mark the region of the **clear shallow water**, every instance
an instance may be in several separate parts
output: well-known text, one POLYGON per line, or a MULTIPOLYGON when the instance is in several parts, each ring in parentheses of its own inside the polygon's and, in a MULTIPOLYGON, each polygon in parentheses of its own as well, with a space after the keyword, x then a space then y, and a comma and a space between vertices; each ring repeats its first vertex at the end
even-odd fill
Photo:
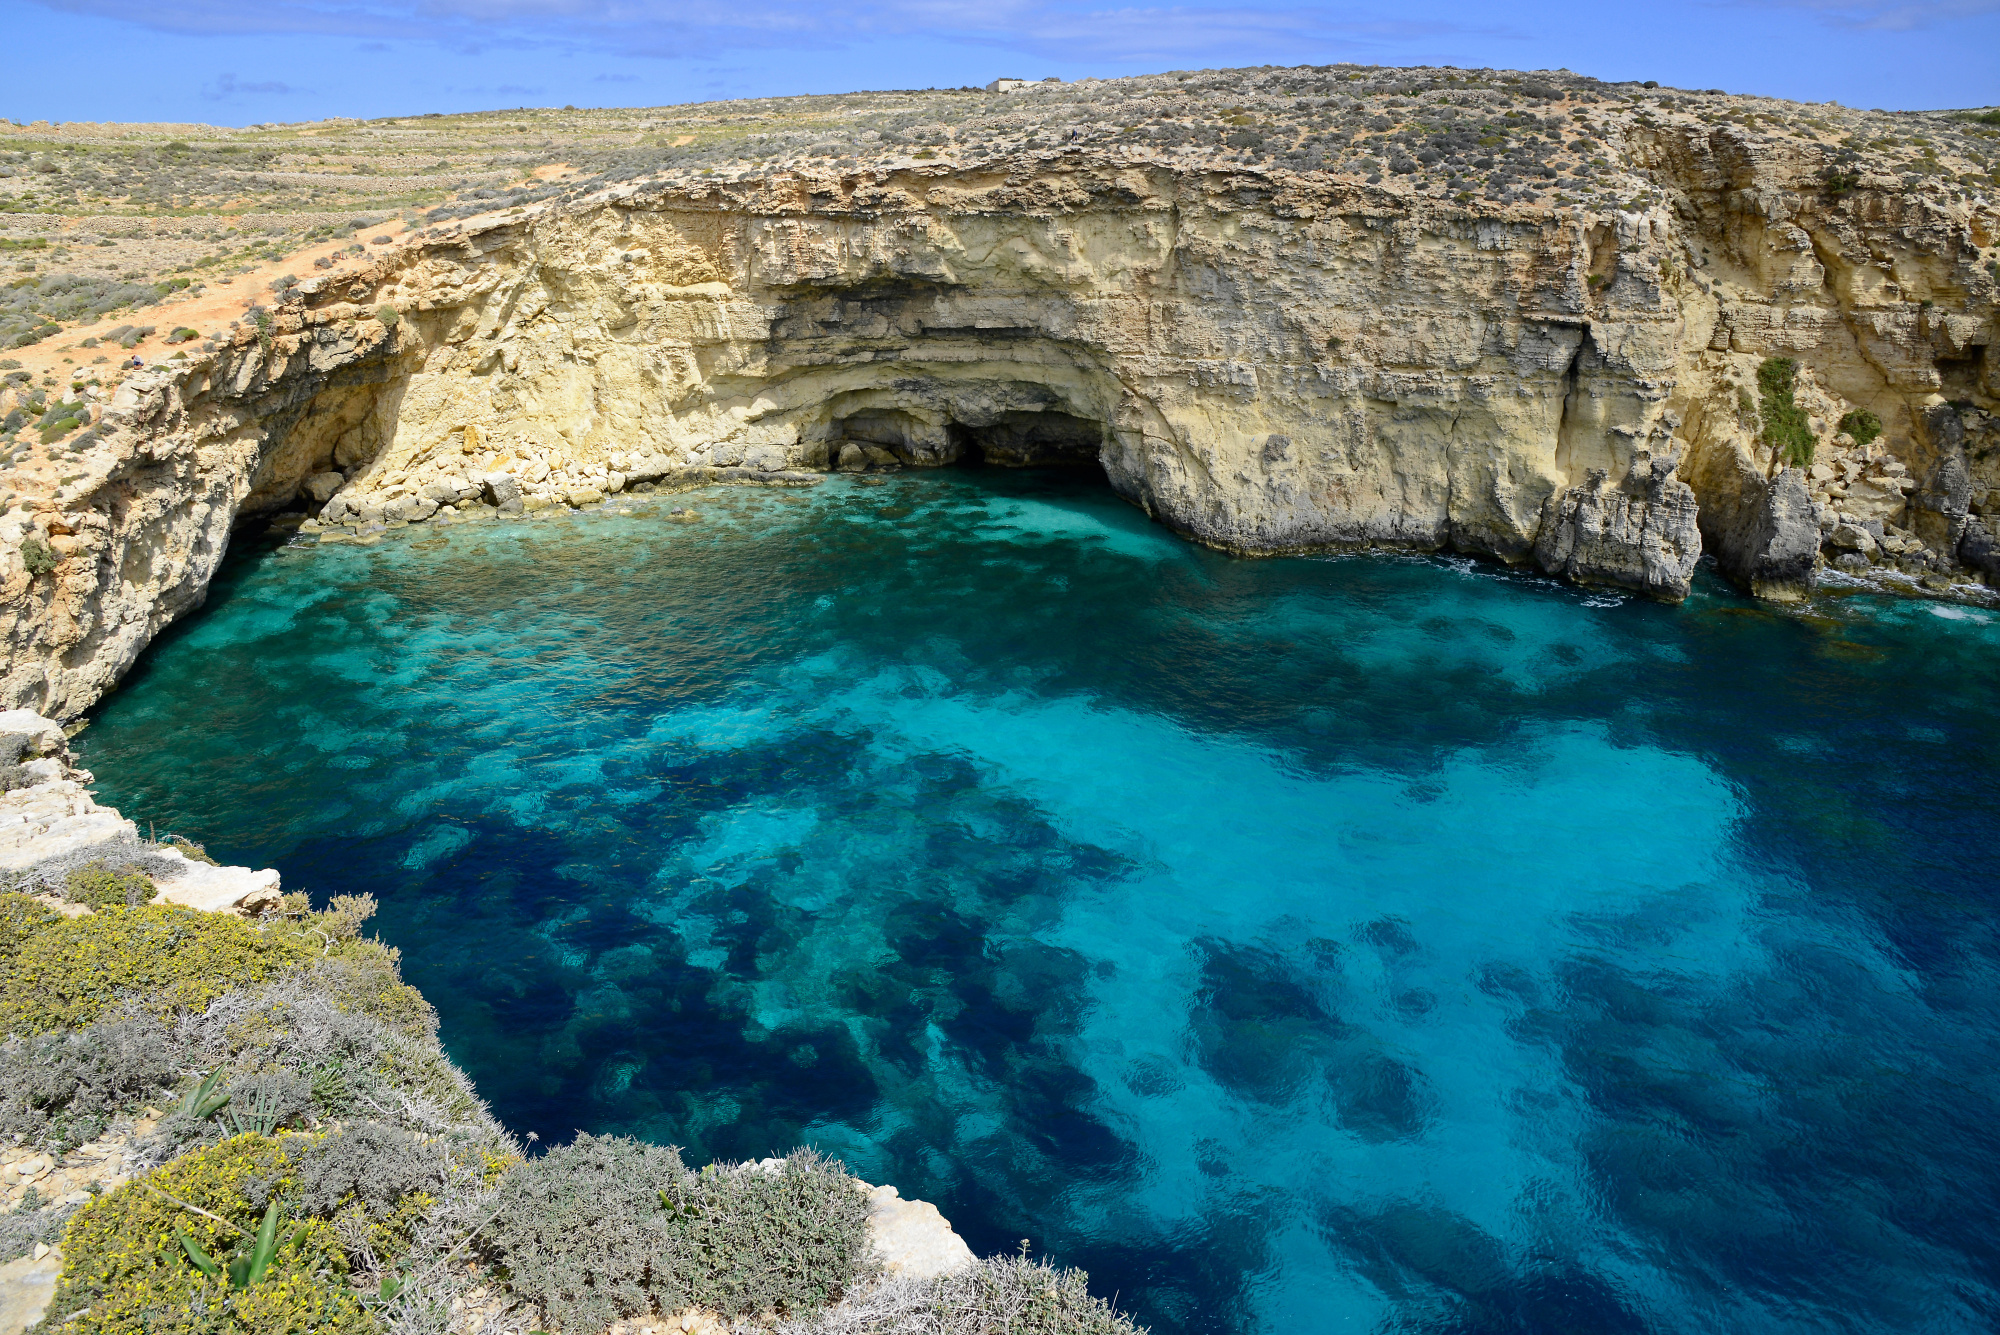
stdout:
POLYGON ((1182 544, 1103 491, 1049 474, 957 473, 789 492, 718 491, 568 520, 233 560, 201 615, 165 637, 79 740, 108 801, 321 896, 369 889, 385 901, 379 927, 443 1017, 445 1043, 517 1132, 619 1131, 689 1147, 691 1159, 756 1157, 809 1141, 941 1208, 982 1252, 1030 1239, 1161 1331, 1974 1331, 2000 1321, 2000 941, 1995 931, 2000 625, 1986 612, 1858 600, 1775 614, 1706 586, 1680 610, 1586 593, 1468 563, 1396 558, 1235 561, 1182 544))

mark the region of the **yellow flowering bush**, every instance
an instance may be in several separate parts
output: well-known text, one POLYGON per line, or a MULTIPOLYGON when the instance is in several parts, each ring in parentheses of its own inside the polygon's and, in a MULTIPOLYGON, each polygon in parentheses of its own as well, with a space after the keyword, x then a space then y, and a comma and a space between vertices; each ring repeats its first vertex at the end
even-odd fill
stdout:
POLYGON ((88 916, 66 918, 26 895, 0 894, 0 1032, 22 1033, 83 1027, 116 1001, 133 999, 163 1019, 204 1008, 225 992, 311 967, 318 985, 339 1007, 382 1020, 421 1040, 435 1038, 436 1015, 418 992, 401 980, 398 951, 359 934, 375 906, 372 896, 338 897, 327 911, 309 912, 303 896, 287 896, 285 916, 265 927, 230 914, 202 912, 180 905, 107 903, 88 916))
POLYGON ((22 912, 15 936, 9 958, 0 961, 0 1028, 18 1033, 81 1027, 118 1000, 132 997, 163 1018, 201 1009, 226 992, 309 962, 310 948, 295 936, 262 932, 241 918, 170 904, 148 904, 135 907, 108 907, 84 917, 36 919, 22 912))
POLYGON ((64 1265, 46 1321, 51 1331, 73 1321, 73 1328, 108 1335, 294 1335, 364 1335, 376 1325, 347 1283, 348 1263, 333 1225, 324 1219, 299 1220, 280 1207, 280 1246, 265 1278, 240 1290, 224 1278, 205 1275, 192 1261, 176 1235, 177 1226, 211 1257, 224 1258, 258 1228, 267 1196, 283 1202, 294 1195, 297 1151, 312 1140, 300 1136, 286 1142, 249 1133, 188 1154, 84 1206, 70 1221, 63 1242, 64 1265))

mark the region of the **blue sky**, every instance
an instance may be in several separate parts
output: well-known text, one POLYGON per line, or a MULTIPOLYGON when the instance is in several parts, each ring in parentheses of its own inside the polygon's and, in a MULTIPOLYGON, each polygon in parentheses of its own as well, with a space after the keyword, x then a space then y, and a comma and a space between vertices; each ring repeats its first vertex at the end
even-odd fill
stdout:
POLYGON ((1505 6, 1461 0, 1375 0, 1353 5, 1217 0, 1179 6, 1056 3, 1048 0, 243 0, 0 0, 15 52, 0 90, 0 115, 19 120, 186 120, 226 124, 522 106, 648 105, 752 95, 983 83, 996 75, 1082 77, 1236 65, 1353 62, 1570 69, 1598 76, 1897 109, 2000 102, 2000 0, 1731 0, 1665 5, 1572 0, 1505 6))

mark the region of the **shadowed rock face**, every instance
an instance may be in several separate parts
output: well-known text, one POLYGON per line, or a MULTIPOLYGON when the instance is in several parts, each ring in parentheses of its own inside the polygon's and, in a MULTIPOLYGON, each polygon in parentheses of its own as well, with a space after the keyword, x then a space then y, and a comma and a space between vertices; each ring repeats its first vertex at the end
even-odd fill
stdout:
POLYGON ((330 518, 415 519, 505 493, 529 509, 692 468, 768 472, 897 466, 1096 464, 1118 492, 1177 533, 1242 554, 1371 546, 1468 551, 1675 601, 1705 547, 1728 575, 1764 597, 1800 597, 1812 584, 1840 500, 1762 445, 1757 366, 1773 354, 1793 358, 1818 460, 1838 463, 1857 447, 1837 423, 1860 406, 1884 424, 1869 459, 1906 459, 1925 489, 1879 493, 1922 510, 1948 561, 1980 487, 1937 409, 1945 380, 1990 403, 1993 287, 1978 250, 1997 225, 1989 207, 1867 185, 1827 199, 1806 158, 1700 125, 1652 127, 1626 147, 1670 198, 1639 213, 1454 202, 1410 188, 1042 154, 1007 172, 946 169, 632 186, 427 238, 359 272, 312 279, 277 313, 273 333, 126 386, 76 494, 36 512, 0 517, 0 539, 49 534, 63 562, 52 576, 10 565, 7 700, 69 715, 92 702, 164 623, 198 602, 236 516, 304 505, 330 518), (1944 294, 1958 315, 1904 300, 1918 290, 1944 294))

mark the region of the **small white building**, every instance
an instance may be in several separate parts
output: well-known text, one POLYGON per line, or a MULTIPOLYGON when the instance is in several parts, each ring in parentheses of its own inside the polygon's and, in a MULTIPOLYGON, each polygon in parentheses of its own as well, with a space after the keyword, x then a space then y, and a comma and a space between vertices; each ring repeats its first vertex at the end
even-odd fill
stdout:
POLYGON ((985 86, 985 90, 992 93, 1004 93, 1030 86, 1030 80, 1003 77, 994 79, 985 86))

